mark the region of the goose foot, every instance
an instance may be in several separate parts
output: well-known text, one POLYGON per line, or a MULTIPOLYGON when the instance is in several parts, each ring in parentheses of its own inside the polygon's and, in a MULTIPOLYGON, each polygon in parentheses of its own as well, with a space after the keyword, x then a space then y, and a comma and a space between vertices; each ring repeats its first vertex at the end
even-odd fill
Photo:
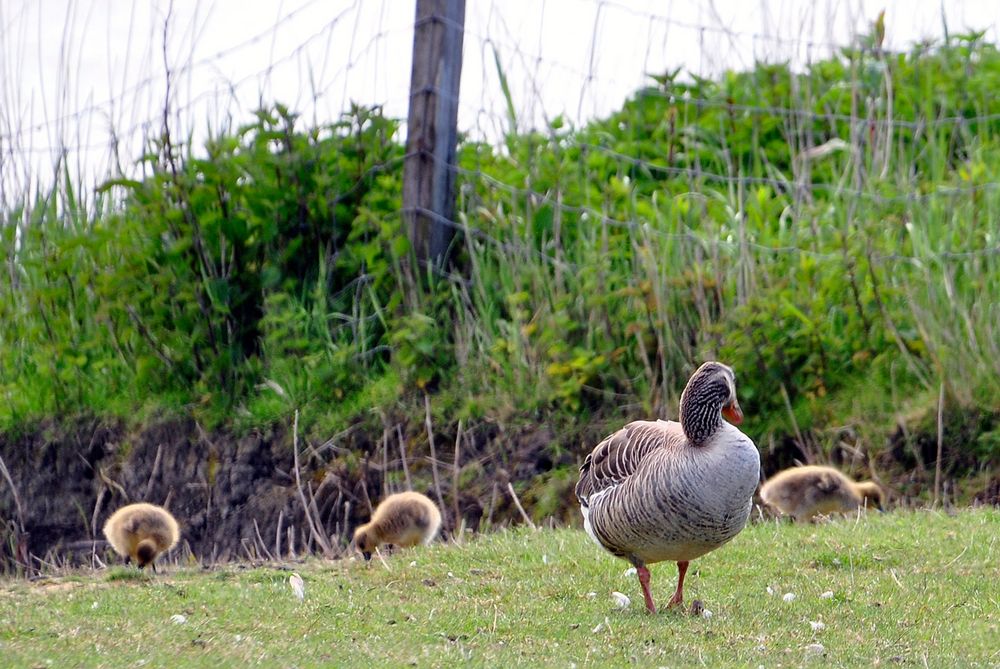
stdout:
POLYGON ((689 563, 688 561, 678 561, 678 584, 675 592, 668 604, 668 608, 673 608, 682 604, 683 600, 683 586, 684 580, 689 563))

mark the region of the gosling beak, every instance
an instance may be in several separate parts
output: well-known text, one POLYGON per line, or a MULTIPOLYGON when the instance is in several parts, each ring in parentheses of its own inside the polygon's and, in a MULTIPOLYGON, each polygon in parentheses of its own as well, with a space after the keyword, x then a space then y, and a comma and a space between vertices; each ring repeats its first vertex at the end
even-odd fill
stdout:
POLYGON ((731 403, 722 409, 722 414, 728 421, 734 425, 740 425, 743 420, 743 414, 739 406, 738 402, 734 399, 731 403))
POLYGON ((364 558, 366 561, 370 561, 372 557, 372 553, 367 551, 363 551, 362 554, 364 558))

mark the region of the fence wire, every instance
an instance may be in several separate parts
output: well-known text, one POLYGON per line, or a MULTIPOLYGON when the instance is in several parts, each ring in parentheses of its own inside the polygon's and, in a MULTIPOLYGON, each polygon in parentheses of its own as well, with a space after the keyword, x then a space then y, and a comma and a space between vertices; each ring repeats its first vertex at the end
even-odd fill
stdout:
MULTIPOLYGON (((99 0, 67 0, 42 4, 29 0, 0 0, 0 19, 5 103, 0 117, 0 207, 30 206, 54 181, 67 179, 87 191, 109 176, 141 176, 140 157, 168 120, 172 134, 189 142, 196 154, 205 138, 249 121, 255 107, 284 101, 313 125, 333 122, 354 103, 382 106, 388 115, 404 119, 410 95, 408 88, 414 2, 301 0, 284 2, 270 19, 261 19, 262 7, 232 0, 217 0, 200 6, 132 0, 126 34, 113 34, 113 14, 123 12, 99 0), (108 26, 102 46, 101 20, 108 26)), ((545 0, 529 7, 515 0, 470 4, 467 13, 459 128, 470 140, 488 143, 502 156, 505 137, 513 131, 550 133, 554 119, 562 118, 574 129, 610 115, 637 92, 691 108, 780 120, 787 124, 844 124, 861 132, 966 133, 1000 122, 1000 113, 919 117, 890 108, 859 115, 836 112, 805 100, 785 106, 764 102, 749 104, 673 91, 651 78, 679 68, 678 81, 693 82, 765 61, 790 64, 801 73, 825 57, 865 45, 858 36, 878 14, 864 3, 825 2, 792 9, 783 3, 746 7, 734 2, 675 4, 619 0, 545 0), (758 25, 744 18, 764 8, 758 25)), ((943 199, 961 200, 997 190, 1000 180, 961 184, 891 194, 838 181, 822 182, 800 175, 728 173, 645 158, 573 135, 573 148, 667 180, 685 180, 694 188, 745 189, 766 186, 790 198, 822 192, 877 205, 924 206, 943 199)), ((471 165, 453 168, 459 178, 525 201, 541 200, 567 213, 609 225, 637 229, 649 222, 616 218, 587 202, 554 201, 549 190, 531 182, 509 183, 471 165)), ((910 27, 897 28, 916 12, 905 2, 888 3, 887 54, 925 36, 910 27)), ((759 253, 790 253, 835 260, 842 256, 796 246, 710 239, 694 231, 676 235, 694 244, 740 244, 759 253)), ((468 220, 442 222, 497 244, 518 244, 468 220)), ((933 256, 942 260, 997 255, 996 243, 981 248, 937 251, 933 256)), ((989 16, 962 7, 961 21, 986 20, 984 40, 997 37, 989 16)), ((916 262, 916 255, 884 252, 873 257, 881 262, 916 262)), ((943 15, 936 35, 948 34, 948 15, 943 15)))

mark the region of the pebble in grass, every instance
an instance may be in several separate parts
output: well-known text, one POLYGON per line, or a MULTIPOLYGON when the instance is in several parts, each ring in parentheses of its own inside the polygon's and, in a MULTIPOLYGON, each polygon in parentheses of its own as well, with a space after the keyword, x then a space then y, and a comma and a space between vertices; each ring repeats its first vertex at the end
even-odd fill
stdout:
POLYGON ((808 644, 805 648, 807 655, 822 655, 825 651, 825 647, 821 644, 817 643, 808 644))
POLYGON ((300 602, 304 600, 305 593, 305 589, 303 580, 298 573, 293 573, 289 578, 289 584, 292 590, 293 594, 300 602))
POLYGON ((626 595, 622 593, 614 590, 611 594, 612 599, 615 603, 617 607, 621 609, 625 609, 629 607, 631 602, 630 598, 626 595))

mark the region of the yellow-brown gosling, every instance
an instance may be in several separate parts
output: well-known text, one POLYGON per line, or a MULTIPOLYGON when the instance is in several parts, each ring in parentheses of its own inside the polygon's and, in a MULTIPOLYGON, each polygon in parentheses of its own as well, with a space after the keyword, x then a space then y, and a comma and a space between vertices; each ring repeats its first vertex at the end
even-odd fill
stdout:
POLYGON ((744 419, 737 400, 735 376, 731 368, 718 362, 705 362, 690 378, 680 399, 680 421, 633 421, 602 441, 584 461, 576 489, 588 534, 604 549, 634 564, 649 613, 657 611, 649 588, 650 575, 647 564, 662 561, 677 561, 679 582, 667 607, 678 606, 683 600, 683 584, 689 562, 725 544, 744 528, 752 507, 752 497, 759 480, 759 454, 752 440, 736 427, 744 419))
POLYGON ((154 562, 157 556, 172 548, 179 541, 179 527, 173 516, 163 507, 146 503, 135 503, 119 508, 108 519, 103 528, 103 533, 116 552, 125 558, 126 564, 133 560, 141 570, 149 564, 156 571, 154 562))
POLYGON ((809 465, 785 469, 769 479, 760 489, 761 499, 768 505, 786 515, 792 516, 797 521, 808 521, 821 514, 848 513, 863 505, 874 506, 881 510, 884 502, 884 494, 879 485, 871 481, 857 483, 834 467, 809 465))
POLYGON ((366 560, 370 560, 373 552, 382 544, 391 544, 401 547, 410 547, 420 544, 429 544, 437 534, 441 525, 441 514, 435 503, 423 494, 412 492, 404 492, 391 495, 383 500, 374 511, 372 518, 369 522, 356 528, 353 542, 366 560))

